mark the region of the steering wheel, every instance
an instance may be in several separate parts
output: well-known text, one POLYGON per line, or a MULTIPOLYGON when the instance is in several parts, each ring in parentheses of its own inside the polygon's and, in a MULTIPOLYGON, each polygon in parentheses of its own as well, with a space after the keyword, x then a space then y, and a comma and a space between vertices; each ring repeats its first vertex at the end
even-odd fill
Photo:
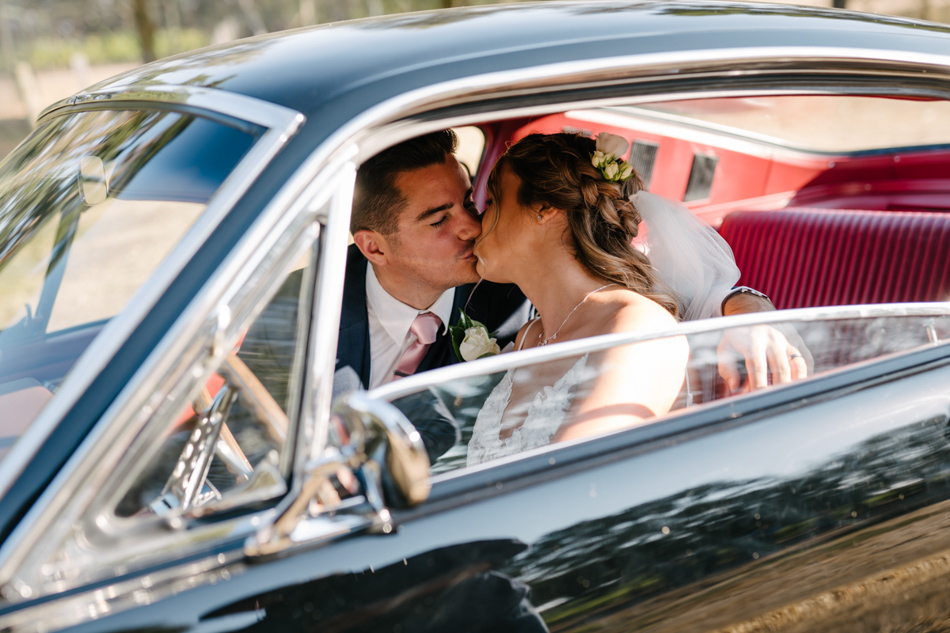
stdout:
POLYGON ((235 477, 238 483, 249 481, 254 473, 254 469, 227 425, 227 420, 231 407, 240 395, 242 402, 265 427, 266 432, 276 442, 282 444, 286 440, 289 423, 285 413, 257 377, 235 353, 230 353, 218 371, 226 380, 214 397, 204 388, 193 406, 197 422, 181 451, 173 469, 159 496, 148 505, 148 509, 159 515, 166 515, 171 511, 183 512, 221 498, 221 493, 207 477, 213 458, 218 457, 235 477))

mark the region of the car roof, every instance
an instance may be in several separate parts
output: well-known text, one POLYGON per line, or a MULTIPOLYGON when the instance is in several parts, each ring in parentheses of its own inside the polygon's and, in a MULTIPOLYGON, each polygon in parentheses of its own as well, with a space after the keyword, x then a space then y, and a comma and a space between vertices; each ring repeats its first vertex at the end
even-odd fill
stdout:
POLYGON ((92 89, 111 90, 134 85, 186 85, 216 88, 262 99, 294 109, 313 120, 331 108, 358 112, 414 88, 481 75, 559 63, 582 64, 583 60, 617 56, 708 49, 798 47, 873 49, 942 54, 950 43, 950 28, 944 25, 839 10, 723 2, 596 2, 584 1, 479 6, 413 13, 334 23, 245 39, 160 60, 102 83, 92 89))

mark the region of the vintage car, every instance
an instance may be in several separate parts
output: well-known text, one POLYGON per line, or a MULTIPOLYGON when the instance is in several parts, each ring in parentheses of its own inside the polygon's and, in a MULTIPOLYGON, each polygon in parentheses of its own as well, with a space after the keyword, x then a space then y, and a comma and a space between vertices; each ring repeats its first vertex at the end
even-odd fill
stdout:
POLYGON ((832 10, 749 4, 611 1, 482 6, 339 23, 240 41, 156 62, 93 87, 45 110, 34 132, 0 166, 0 626, 9 631, 935 631, 950 628, 950 275, 950 28, 935 24, 832 10), (333 388, 354 175, 363 161, 402 140, 450 126, 458 131, 480 205, 491 165, 509 143, 533 131, 614 132, 633 143, 629 158, 655 194, 685 202, 733 245, 744 283, 770 294, 778 311, 681 323, 666 332, 616 334, 501 355, 416 374, 368 391, 333 388), (469 466, 466 443, 486 393, 508 370, 541 372, 552 364, 670 335, 689 341, 691 388, 677 408, 650 423, 469 466), (729 336, 769 327, 797 341, 808 357, 808 377, 731 394, 716 375, 729 336), (460 440, 431 464, 414 423, 420 394, 451 407, 460 440), (285 334, 264 344, 254 333, 272 324, 285 334))

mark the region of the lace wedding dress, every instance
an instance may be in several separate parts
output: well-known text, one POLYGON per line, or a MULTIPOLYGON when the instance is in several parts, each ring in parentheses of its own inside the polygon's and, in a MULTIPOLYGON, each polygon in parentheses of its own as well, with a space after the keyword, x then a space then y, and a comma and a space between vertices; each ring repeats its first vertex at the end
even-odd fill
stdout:
POLYGON ((548 445, 558 429, 564 421, 570 408, 579 385, 589 378, 586 368, 588 356, 584 355, 566 373, 551 386, 542 386, 528 408, 526 416, 521 424, 515 427, 508 438, 501 438, 505 413, 508 409, 512 392, 514 370, 509 370, 488 396, 476 419, 471 440, 468 445, 467 464, 473 465, 548 445))

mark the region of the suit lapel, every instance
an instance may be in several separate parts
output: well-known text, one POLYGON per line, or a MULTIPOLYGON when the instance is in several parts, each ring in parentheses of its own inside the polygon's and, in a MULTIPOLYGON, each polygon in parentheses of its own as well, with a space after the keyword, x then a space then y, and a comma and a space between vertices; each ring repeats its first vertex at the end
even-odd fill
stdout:
POLYGON ((368 314, 366 304, 366 290, 365 286, 367 261, 354 244, 348 249, 341 319, 341 326, 338 339, 336 370, 349 366, 355 370, 364 386, 369 385, 371 362, 369 340, 368 314))

